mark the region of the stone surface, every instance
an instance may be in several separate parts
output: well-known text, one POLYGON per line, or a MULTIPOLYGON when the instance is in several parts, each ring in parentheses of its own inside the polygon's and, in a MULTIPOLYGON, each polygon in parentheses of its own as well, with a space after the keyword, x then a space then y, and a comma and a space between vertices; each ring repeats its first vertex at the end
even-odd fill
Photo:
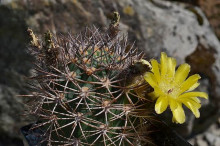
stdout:
POLYGON ((220 21, 219 23, 220 15, 220 1, 218 0, 167 0, 170 1, 175 1, 187 3, 191 5, 199 6, 204 12, 206 15, 211 25, 219 39, 220 39, 220 21))
POLYGON ((202 0, 198 0, 198 4, 204 12, 209 20, 210 22, 210 23, 214 29, 219 39, 220 39, 220 21, 219 23, 220 15, 220 1, 218 0, 208 0, 210 1, 202 0))
POLYGON ((201 139, 197 139, 196 144, 195 142, 195 146, 208 146, 208 144, 205 140, 201 139))
POLYGON ((26 30, 26 24, 23 18, 24 12, 17 10, 11 10, 5 6, 0 6, 0 45, 0 75, 1 73, 0 80, 0 145, 7 145, 11 146, 15 144, 18 145, 22 145, 21 136, 19 129, 26 123, 22 115, 24 112, 23 104, 21 98, 18 98, 17 95, 26 93, 27 89, 25 83, 25 76, 29 75, 29 70, 31 66, 31 57, 27 53, 26 47, 27 43, 26 30))
MULTIPOLYGON (((187 123, 183 125, 177 127, 178 131, 179 131, 184 135, 188 137, 192 130, 196 133, 198 133, 206 129, 212 122, 216 120, 219 115, 219 103, 220 99, 219 95, 220 89, 220 75, 219 71, 220 67, 220 58, 219 54, 220 49, 220 45, 219 41, 215 35, 210 27, 209 23, 205 16, 199 8, 195 7, 188 7, 188 5, 180 4, 175 3, 158 1, 158 0, 153 1, 149 1, 144 3, 140 0, 130 1, 130 4, 133 5, 136 13, 136 21, 139 22, 140 29, 135 31, 136 33, 136 37, 138 40, 138 45, 143 47, 149 56, 157 58, 159 56, 159 52, 163 51, 167 52, 170 56, 174 56, 177 60, 178 64, 185 62, 188 62, 192 67, 192 73, 199 73, 203 78, 199 90, 204 91, 208 91, 210 99, 210 103, 205 105, 201 112, 201 118, 195 121, 197 126, 192 126, 195 117, 187 113, 188 117, 187 123), (139 40, 137 34, 142 34, 139 40), (191 129, 193 127, 196 129, 191 129)), ((126 24, 129 26, 132 26, 131 22, 126 24)))
POLYGON ((219 126, 217 121, 216 123, 212 124, 208 129, 207 131, 201 134, 195 136, 195 137, 188 140, 192 145, 199 146, 219 146, 220 144, 220 131, 219 126))
MULTIPOLYGON (((26 34, 26 30, 29 26, 38 34, 42 34, 49 28, 55 35, 66 34, 70 32, 74 34, 83 30, 85 26, 95 26, 105 30, 109 23, 108 18, 113 11, 118 10, 121 16, 120 28, 122 33, 128 34, 128 37, 131 42, 136 41, 136 45, 141 49, 146 52, 147 59, 160 57, 160 51, 166 51, 171 56, 177 58, 178 64, 185 62, 191 64, 192 73, 198 73, 202 76, 201 85, 198 90, 209 92, 209 101, 202 101, 203 106, 200 119, 195 119, 191 112, 186 111, 187 117, 187 122, 183 125, 172 125, 183 135, 187 137, 192 136, 205 130, 216 121, 219 115, 220 99, 220 45, 219 41, 213 32, 208 21, 203 12, 199 8, 180 3, 175 3, 159 0, 100 0, 93 1, 91 0, 53 0, 3 0, 0 4, 0 58, 0 69, 1 73, 0 82, 0 95, 1 99, 6 104, 0 104, 0 121, 0 133, 2 131, 11 137, 19 137, 11 131, 18 131, 20 125, 24 124, 21 118, 17 119, 18 115, 22 113, 22 105, 16 95, 26 93, 25 80, 24 76, 28 76, 31 68, 31 59, 26 52, 26 47, 28 40, 26 34)), ((172 118, 167 118, 169 123, 172 118)), ((170 116, 169 111, 166 115, 170 116)))
POLYGON ((22 144, 20 132, 19 130, 20 128, 26 122, 22 122, 22 118, 21 114, 23 113, 23 105, 20 98, 15 98, 16 93, 15 92, 14 90, 9 87, 1 85, 0 86, 0 126, 0 145, 5 146, 3 145, 12 146, 22 146, 22 144))

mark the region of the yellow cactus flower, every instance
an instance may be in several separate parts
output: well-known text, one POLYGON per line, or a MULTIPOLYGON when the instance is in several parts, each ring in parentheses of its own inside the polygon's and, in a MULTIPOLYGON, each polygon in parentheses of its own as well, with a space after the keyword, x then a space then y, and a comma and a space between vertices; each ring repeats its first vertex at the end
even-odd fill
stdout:
POLYGON ((204 92, 190 92, 199 86, 198 80, 201 78, 198 74, 195 74, 187 78, 188 75, 190 70, 190 65, 186 64, 186 63, 179 66, 177 70, 175 69, 176 67, 176 62, 175 58, 167 57, 166 53, 162 52, 161 55, 160 64, 154 59, 151 60, 152 68, 151 72, 147 72, 144 77, 147 82, 154 88, 154 91, 149 95, 154 99, 156 99, 155 110, 157 114, 160 114, 164 112, 167 108, 169 105, 173 115, 173 122, 180 123, 182 123, 181 124, 185 122, 185 114, 182 105, 183 104, 192 111, 196 118, 199 118, 200 116, 199 108, 201 107, 200 100, 196 97, 201 97, 207 99, 208 99, 208 95, 204 92))

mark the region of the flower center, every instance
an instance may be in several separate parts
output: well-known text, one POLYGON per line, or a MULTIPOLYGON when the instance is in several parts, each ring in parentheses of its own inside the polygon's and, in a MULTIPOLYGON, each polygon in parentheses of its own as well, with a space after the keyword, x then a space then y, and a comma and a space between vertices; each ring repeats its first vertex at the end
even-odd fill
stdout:
POLYGON ((179 87, 177 85, 176 86, 174 82, 170 82, 166 81, 165 82, 161 82, 159 85, 159 86, 161 90, 165 95, 173 98, 177 98, 179 94, 180 90, 179 92, 179 87))
POLYGON ((169 94, 173 91, 173 87, 172 89, 169 89, 167 93, 169 94))

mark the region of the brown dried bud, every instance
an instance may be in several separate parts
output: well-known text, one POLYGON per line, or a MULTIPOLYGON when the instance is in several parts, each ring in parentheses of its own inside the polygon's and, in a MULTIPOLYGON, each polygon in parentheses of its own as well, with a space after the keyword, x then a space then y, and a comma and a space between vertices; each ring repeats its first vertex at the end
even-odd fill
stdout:
POLYGON ((40 49, 40 47, 41 47, 38 39, 30 28, 27 29, 29 30, 27 30, 29 34, 31 40, 30 43, 31 46, 36 47, 40 49))

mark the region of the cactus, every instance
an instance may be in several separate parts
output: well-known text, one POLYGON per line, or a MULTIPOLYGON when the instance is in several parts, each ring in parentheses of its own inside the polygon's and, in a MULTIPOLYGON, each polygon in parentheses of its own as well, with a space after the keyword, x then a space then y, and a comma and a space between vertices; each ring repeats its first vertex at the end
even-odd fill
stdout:
POLYGON ((29 104, 29 113, 36 116, 38 122, 32 126, 32 129, 39 128, 44 131, 42 143, 46 141, 49 145, 143 145, 149 142, 148 135, 149 122, 151 113, 145 98, 143 98, 150 87, 144 81, 143 74, 150 70, 149 66, 141 61, 142 53, 138 53, 138 50, 128 43, 126 37, 119 37, 117 34, 118 21, 110 25, 110 29, 105 32, 101 32, 96 28, 87 28, 84 33, 74 36, 70 35, 66 37, 53 38, 50 32, 45 33, 44 42, 42 44, 29 28, 31 40, 30 47, 30 52, 35 56, 36 74, 32 79, 36 82, 33 86, 33 92, 27 97, 31 97, 29 104))

